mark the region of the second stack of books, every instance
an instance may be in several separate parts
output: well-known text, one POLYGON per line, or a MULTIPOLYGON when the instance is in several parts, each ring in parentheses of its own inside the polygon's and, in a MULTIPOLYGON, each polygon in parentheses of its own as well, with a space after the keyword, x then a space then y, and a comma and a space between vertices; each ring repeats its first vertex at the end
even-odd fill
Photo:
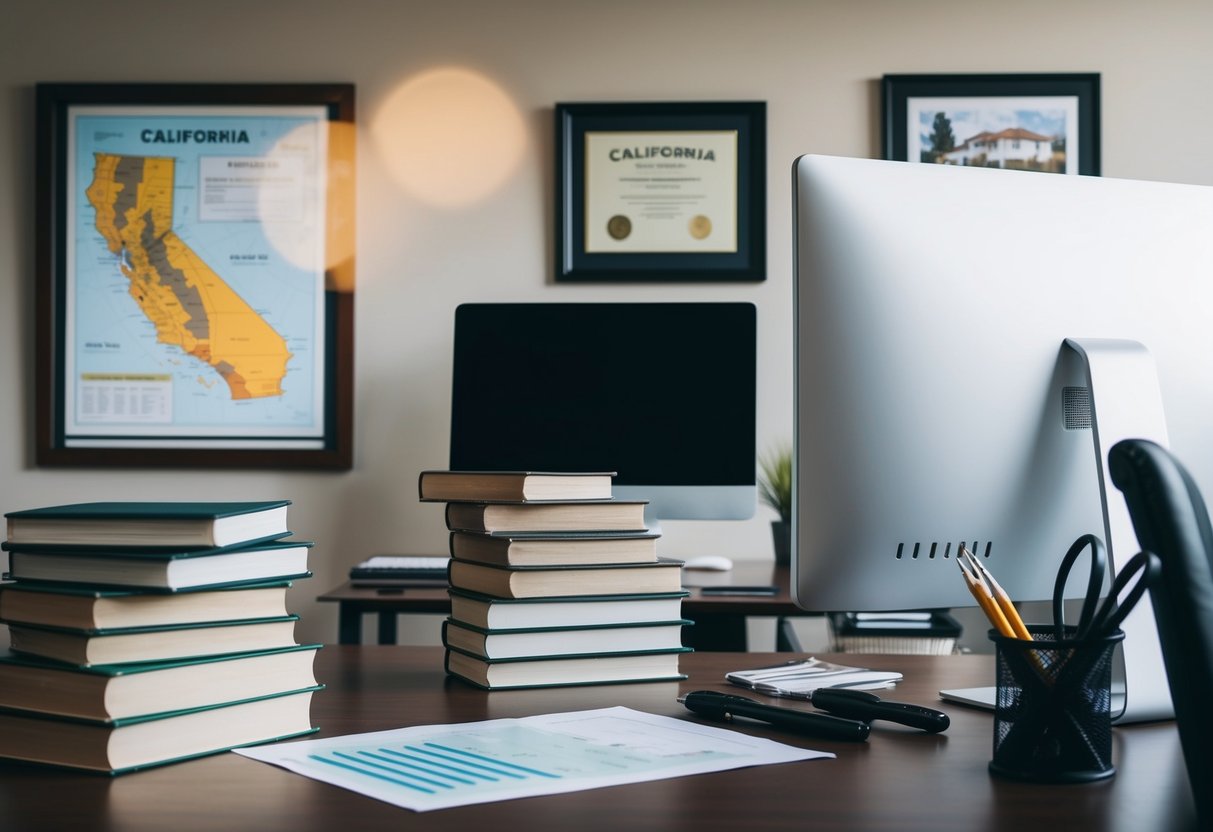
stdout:
POLYGON ((0 585, 0 618, 10 627, 12 653, 0 655, 0 757, 116 773, 312 731, 309 702, 318 687, 312 669, 317 644, 297 644, 294 633, 297 616, 287 614, 286 595, 291 579, 307 577, 308 542, 285 541, 287 501, 245 503, 91 503, 11 512, 7 517, 12 582, 0 585))
POLYGON ((656 542, 659 534, 645 528, 644 501, 612 500, 610 473, 569 473, 424 471, 418 484, 422 501, 447 502, 446 521, 450 536, 449 580, 452 612, 442 627, 448 673, 482 688, 492 689, 681 679, 678 656, 690 649, 682 646, 681 628, 691 623, 681 618, 681 562, 657 557, 656 542))

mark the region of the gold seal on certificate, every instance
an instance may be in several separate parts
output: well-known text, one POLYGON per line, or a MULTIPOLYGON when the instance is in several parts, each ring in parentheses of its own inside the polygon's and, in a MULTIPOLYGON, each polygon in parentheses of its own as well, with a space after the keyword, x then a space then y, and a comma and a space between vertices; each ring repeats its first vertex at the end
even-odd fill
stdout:
POLYGON ((738 252, 738 131, 673 130, 669 131, 586 131, 585 136, 585 199, 584 228, 586 252, 695 254, 738 252))
POLYGON ((630 235, 632 228, 632 224, 629 218, 623 215, 615 215, 610 218, 607 223, 607 232, 614 240, 621 240, 625 239, 630 235))

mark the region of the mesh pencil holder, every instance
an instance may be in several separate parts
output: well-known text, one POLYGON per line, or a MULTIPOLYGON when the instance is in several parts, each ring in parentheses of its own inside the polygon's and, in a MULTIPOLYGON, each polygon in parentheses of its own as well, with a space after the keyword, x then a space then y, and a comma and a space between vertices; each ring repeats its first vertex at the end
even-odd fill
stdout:
POLYGON ((1111 715, 1111 671, 1114 648, 1125 637, 1122 630, 1094 638, 1074 640, 1074 628, 1067 626, 1064 639, 1058 642, 1051 626, 1029 626, 1034 642, 1008 638, 992 630, 989 634, 997 649, 997 688, 993 741, 993 756, 988 769, 994 774, 1012 779, 1052 783, 1078 783, 1104 779, 1113 775, 1111 715))

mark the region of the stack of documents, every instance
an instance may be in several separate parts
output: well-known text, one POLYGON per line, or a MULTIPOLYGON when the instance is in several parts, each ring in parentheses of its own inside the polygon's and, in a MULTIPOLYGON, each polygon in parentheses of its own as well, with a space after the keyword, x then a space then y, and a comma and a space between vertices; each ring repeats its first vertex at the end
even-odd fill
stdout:
POLYGON ((840 665, 810 657, 803 660, 794 660, 773 666, 750 670, 736 671, 726 674, 726 681, 765 695, 790 698, 809 699, 813 691, 819 688, 834 687, 867 690, 891 687, 903 678, 901 673, 840 665))

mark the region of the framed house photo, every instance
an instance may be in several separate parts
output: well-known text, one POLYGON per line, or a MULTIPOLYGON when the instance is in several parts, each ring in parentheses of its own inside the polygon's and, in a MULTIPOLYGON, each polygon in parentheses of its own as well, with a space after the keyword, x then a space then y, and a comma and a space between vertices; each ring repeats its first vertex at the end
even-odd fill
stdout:
POLYGON ((352 466, 354 86, 347 84, 53 84, 36 87, 36 460, 39 465, 308 468, 346 469, 352 466))
POLYGON ((1053 74, 933 75, 885 75, 882 84, 882 150, 885 159, 955 165, 992 167, 1069 174, 1100 175, 1100 76, 1096 73, 1063 73, 1053 74))
POLYGON ((766 102, 650 103, 562 103, 556 105, 556 281, 757 281, 765 279, 766 102))

